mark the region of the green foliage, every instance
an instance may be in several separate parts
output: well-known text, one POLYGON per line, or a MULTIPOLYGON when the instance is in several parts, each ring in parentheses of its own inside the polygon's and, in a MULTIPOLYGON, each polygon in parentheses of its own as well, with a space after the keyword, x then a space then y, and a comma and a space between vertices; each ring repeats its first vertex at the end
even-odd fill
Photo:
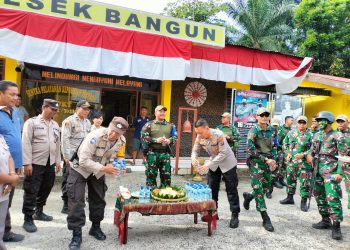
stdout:
POLYGON ((350 0, 303 0, 295 11, 294 18, 295 25, 297 29, 297 35, 298 54, 301 56, 309 56, 314 57, 314 61, 312 71, 324 74, 328 74, 340 76, 350 77, 350 0))
POLYGON ((234 20, 234 24, 229 29, 233 37, 233 42, 246 46, 259 49, 279 51, 290 52, 291 48, 288 47, 288 41, 291 41, 292 29, 291 22, 296 5, 294 1, 290 0, 235 0, 229 3, 226 3, 227 8, 226 12, 234 20))
POLYGON ((204 22, 214 24, 223 25, 225 20, 218 19, 216 16, 217 13, 224 10, 225 7, 219 1, 211 0, 206 1, 202 0, 177 0, 179 1, 172 2, 167 5, 164 10, 164 14, 166 14, 170 16, 179 18, 186 19, 198 22, 204 22))

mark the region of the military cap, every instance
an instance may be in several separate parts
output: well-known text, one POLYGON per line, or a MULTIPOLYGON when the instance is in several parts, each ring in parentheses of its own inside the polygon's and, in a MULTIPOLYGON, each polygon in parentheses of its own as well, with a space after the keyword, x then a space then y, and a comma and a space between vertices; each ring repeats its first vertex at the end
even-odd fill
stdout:
POLYGON ((296 120, 296 122, 303 121, 307 122, 308 120, 306 116, 298 116, 296 120))
POLYGON ((272 120, 271 118, 271 125, 273 126, 277 126, 275 125, 279 126, 279 120, 277 118, 273 118, 272 120))
POLYGON ((231 118, 231 114, 229 112, 225 112, 220 116, 223 117, 227 117, 231 118))
POLYGON ((340 120, 344 121, 348 121, 348 117, 346 115, 342 114, 341 114, 336 117, 336 121, 340 120))
POLYGON ((56 110, 59 108, 59 105, 57 101, 53 99, 44 99, 43 104, 43 106, 45 106, 49 107, 53 109, 57 109, 56 110))
POLYGON ((155 109, 155 111, 159 111, 162 110, 167 111, 167 108, 161 105, 158 105, 155 109))
POLYGON ((128 122, 122 117, 114 117, 111 122, 110 121, 109 128, 114 131, 115 131, 120 134, 124 134, 128 128, 128 122))
POLYGON ((77 104, 76 107, 79 108, 77 107, 88 108, 92 108, 92 107, 88 101, 84 100, 80 100, 77 104))
POLYGON ((262 107, 257 110, 256 115, 260 116, 261 114, 266 113, 270 114, 270 111, 266 108, 262 107))

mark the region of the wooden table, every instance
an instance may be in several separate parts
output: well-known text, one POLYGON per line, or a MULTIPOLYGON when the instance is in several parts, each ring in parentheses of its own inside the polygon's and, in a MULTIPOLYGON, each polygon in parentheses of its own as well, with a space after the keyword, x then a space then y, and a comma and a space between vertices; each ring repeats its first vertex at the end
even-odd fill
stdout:
POLYGON ((194 223, 197 224, 198 222, 198 213, 204 212, 208 212, 208 236, 212 236, 212 230, 216 230, 216 218, 213 219, 212 215, 216 210, 216 204, 214 200, 203 201, 199 202, 170 202, 168 203, 151 200, 147 203, 139 202, 139 200, 135 199, 128 200, 127 202, 120 200, 120 198, 117 198, 116 207, 114 214, 114 223, 118 228, 119 238, 120 244, 126 244, 128 237, 128 223, 129 213, 134 212, 138 212, 144 215, 166 215, 189 214, 194 214, 194 223))

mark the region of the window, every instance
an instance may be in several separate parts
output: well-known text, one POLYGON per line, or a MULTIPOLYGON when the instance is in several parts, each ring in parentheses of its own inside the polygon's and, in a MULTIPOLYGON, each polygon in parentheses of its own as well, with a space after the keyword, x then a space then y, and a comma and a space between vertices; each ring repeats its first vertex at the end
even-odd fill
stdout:
POLYGON ((0 57, 0 80, 4 80, 5 78, 5 59, 1 59, 0 57))

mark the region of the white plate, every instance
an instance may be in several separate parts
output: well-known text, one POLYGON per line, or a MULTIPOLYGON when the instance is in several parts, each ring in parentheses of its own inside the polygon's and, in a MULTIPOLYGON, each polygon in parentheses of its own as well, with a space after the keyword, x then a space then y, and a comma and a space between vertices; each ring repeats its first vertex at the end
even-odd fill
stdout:
POLYGON ((340 161, 350 163, 350 157, 348 156, 343 156, 337 155, 339 156, 336 156, 340 161))
POLYGON ((139 198, 140 197, 139 192, 140 191, 135 191, 131 193, 131 196, 135 198, 139 198))

